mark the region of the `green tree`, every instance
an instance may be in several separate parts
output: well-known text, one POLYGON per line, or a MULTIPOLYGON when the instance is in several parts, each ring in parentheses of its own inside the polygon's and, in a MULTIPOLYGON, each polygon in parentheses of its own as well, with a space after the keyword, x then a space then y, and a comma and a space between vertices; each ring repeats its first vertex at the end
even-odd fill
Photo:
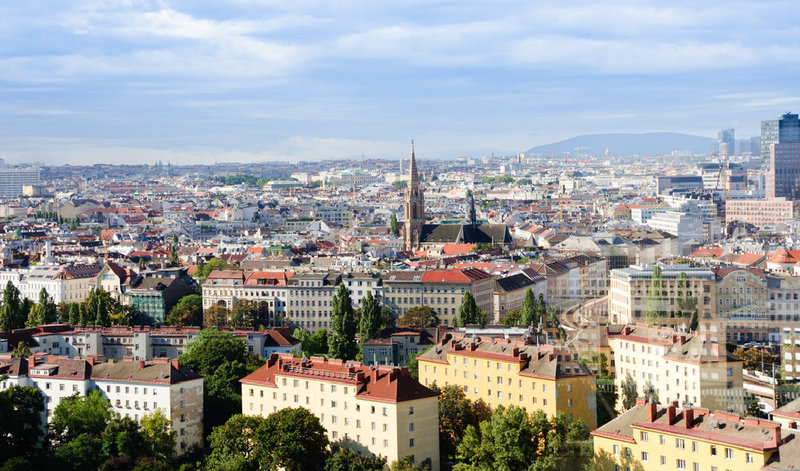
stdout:
POLYGON ((469 290, 465 291, 459 311, 458 316, 454 322, 458 326, 463 327, 469 325, 478 325, 485 326, 487 323, 487 316, 485 312, 478 307, 474 297, 469 290))
POLYGON ((227 328, 230 323, 230 311, 226 308, 217 304, 214 304, 206 310, 204 317, 204 327, 209 328, 227 328))
POLYGON ((306 356, 321 355, 326 355, 328 352, 328 337, 327 330, 323 328, 311 335, 298 327, 293 333, 293 337, 301 340, 301 350, 306 356))
POLYGON ((389 471, 431 471, 430 465, 419 463, 415 463, 415 460, 410 456, 404 456, 395 461, 388 467, 389 471))
POLYGON ((142 417, 141 422, 142 434, 148 450, 148 455, 162 459, 168 459, 172 457, 174 453, 177 433, 171 427, 171 421, 164 414, 161 409, 156 409, 155 411, 142 417))
POLYGON ((98 311, 99 299, 97 292, 94 288, 90 288, 89 294, 85 303, 86 311, 86 320, 87 324, 96 325, 96 316, 98 311))
POLYGON ((70 224, 70 229, 71 231, 75 231, 78 227, 80 223, 79 218, 76 216, 72 221, 70 224))
POLYGON ((239 300, 234 307, 231 313, 231 318, 230 323, 232 328, 250 328, 255 329, 267 323, 268 311, 266 302, 262 301, 260 302, 252 300, 239 300))
POLYGON ((37 304, 30 311, 26 325, 29 327, 34 327, 55 322, 58 316, 58 308, 44 287, 39 291, 39 299, 37 304))
POLYGON ((71 325, 76 326, 81 325, 81 321, 80 318, 81 312, 80 308, 79 303, 68 303, 66 310, 68 314, 68 320, 71 325))
POLYGON ((27 358, 33 354, 27 344, 23 341, 19 341, 17 345, 14 349, 12 353, 12 358, 27 358))
POLYGON ((247 366, 249 362, 245 342, 235 337, 230 332, 221 332, 214 329, 205 329, 198 334, 196 339, 188 345, 184 354, 178 358, 181 365, 190 369, 204 377, 204 427, 206 431, 210 432, 214 426, 221 425, 232 415, 241 410, 241 389, 239 380, 249 373, 247 366))
POLYGON ((660 265, 655 265, 653 271, 646 301, 647 304, 646 317, 649 323, 658 323, 658 319, 664 318, 667 314, 667 294, 664 288, 662 270, 660 265))
POLYGON ((147 453, 145 441, 139 423, 127 416, 122 416, 116 415, 111 418, 101 434, 102 449, 103 453, 107 459, 122 455, 135 459, 147 453))
POLYGON ((12 282, 8 281, 3 292, 3 301, 0 307, 0 329, 4 332, 9 332, 15 329, 24 327, 24 318, 20 323, 21 309, 20 292, 12 282))
POLYGON ((215 270, 218 270, 235 268, 235 266, 230 264, 224 260, 214 257, 202 264, 202 271, 200 265, 195 273, 195 277, 199 279, 200 281, 204 281, 211 272, 215 270))
POLYGON ((326 459, 324 470, 327 471, 383 471, 386 466, 386 459, 369 454, 359 454, 348 448, 340 447, 330 456, 326 459))
POLYGON ((268 433, 263 437, 265 448, 270 451, 267 459, 268 469, 277 469, 281 468, 287 471, 323 471, 327 456, 329 443, 326 432, 319 419, 305 408, 284 408, 266 418, 266 429, 268 433))
POLYGON ((378 300, 372 296, 371 290, 361 299, 361 315, 359 321, 359 337, 362 343, 375 336, 381 330, 382 326, 381 306, 378 300))
POLYGON ((462 442, 468 426, 478 427, 481 422, 491 417, 491 412, 488 406, 481 400, 477 402, 467 399, 462 388, 454 385, 450 385, 440 389, 435 383, 429 388, 439 393, 439 431, 440 453, 443 461, 450 458, 455 458, 458 445, 462 442))
POLYGON ((538 301, 536 306, 537 308, 536 310, 537 324, 545 322, 547 318, 547 309, 548 307, 545 301, 543 293, 539 293, 538 301))
POLYGON ((357 353, 357 346, 355 338, 357 330, 357 325, 355 319, 350 296, 347 287, 342 283, 332 301, 332 309, 330 317, 330 330, 328 334, 329 354, 333 357, 347 361, 355 358, 357 353))
POLYGON ((251 416, 239 414, 232 416, 223 424, 214 428, 208 438, 208 442, 211 452, 206 462, 207 469, 211 471, 218 470, 236 470, 245 471, 261 469, 260 461, 268 452, 260 438, 266 427, 266 419, 260 416, 251 416))
POLYGON ((515 309, 508 312, 501 322, 506 327, 514 327, 522 324, 520 310, 515 309))
POLYGON ((440 322, 438 315, 430 306, 416 306, 409 309, 398 319, 397 324, 399 327, 408 328, 425 328, 438 326, 440 322))
POLYGON ((76 394, 62 399, 53 411, 53 416, 50 426, 55 440, 59 443, 66 443, 84 434, 95 437, 99 437, 112 417, 111 405, 99 391, 93 390, 83 397, 76 394))
POLYGON ((535 296, 531 288, 527 288, 520 311, 520 321, 523 326, 534 326, 538 325, 537 312, 537 305, 535 296))
POLYGON ((390 225, 390 233, 396 237, 399 236, 399 230, 398 225, 397 218, 395 214, 391 214, 390 225))
POLYGON ((170 325, 178 327, 191 326, 202 326, 203 314, 202 297, 196 294, 192 294, 181 298, 178 302, 170 311, 166 318, 166 323, 170 325))
POLYGON ((91 435, 87 433, 81 433, 57 448, 55 456, 65 464, 67 468, 75 471, 79 471, 93 469, 98 469, 104 460, 103 454, 98 452, 102 447, 102 441, 98 435, 91 435))
POLYGON ((30 456, 41 450, 45 437, 42 416, 45 409, 44 396, 38 388, 28 386, 22 387, 14 385, 0 392, 0 435, 0 462, 15 457, 30 456))
POLYGON ((634 379, 629 375, 628 375, 622 384, 622 405, 623 409, 627 411, 631 408, 636 404, 636 400, 638 396, 638 387, 634 379))
POLYGON ((18 320, 22 321, 21 327, 28 327, 27 323, 30 318, 31 313, 35 307, 35 303, 30 299, 25 297, 21 299, 20 308, 18 315, 18 320))

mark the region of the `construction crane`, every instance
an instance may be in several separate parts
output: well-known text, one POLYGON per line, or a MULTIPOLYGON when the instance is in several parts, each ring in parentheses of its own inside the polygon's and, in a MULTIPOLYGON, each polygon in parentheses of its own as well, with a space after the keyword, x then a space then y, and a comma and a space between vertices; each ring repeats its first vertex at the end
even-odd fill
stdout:
POLYGON ((589 147, 575 147, 574 149, 576 153, 576 160, 580 158, 580 151, 583 150, 587 150, 591 148, 589 147))

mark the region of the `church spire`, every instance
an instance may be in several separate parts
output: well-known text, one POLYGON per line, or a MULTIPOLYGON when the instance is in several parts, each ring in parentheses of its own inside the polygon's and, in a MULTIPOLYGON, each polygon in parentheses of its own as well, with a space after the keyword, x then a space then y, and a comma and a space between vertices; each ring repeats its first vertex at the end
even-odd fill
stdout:
POLYGON ((414 142, 412 138, 411 143, 411 159, 410 163, 409 184, 413 182, 419 182, 419 177, 415 159, 414 142))

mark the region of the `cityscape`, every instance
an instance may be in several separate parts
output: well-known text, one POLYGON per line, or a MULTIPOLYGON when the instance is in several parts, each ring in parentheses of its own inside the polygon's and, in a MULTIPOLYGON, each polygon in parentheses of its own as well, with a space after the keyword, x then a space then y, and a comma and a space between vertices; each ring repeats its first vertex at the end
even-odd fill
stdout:
POLYGON ((793 40, 781 41, 800 19, 791 4, 771 3, 780 18, 768 26, 759 5, 624 5, 611 2, 496 6, 439 2, 274 5, 270 2, 86 2, 73 5, 0 7, 7 45, 0 55, 0 280, 0 471, 53 468, 66 470, 511 471, 779 470, 800 467, 800 125, 793 40), (734 39, 726 25, 749 13, 753 34, 734 39), (779 71, 763 81, 757 71, 775 65, 779 71))

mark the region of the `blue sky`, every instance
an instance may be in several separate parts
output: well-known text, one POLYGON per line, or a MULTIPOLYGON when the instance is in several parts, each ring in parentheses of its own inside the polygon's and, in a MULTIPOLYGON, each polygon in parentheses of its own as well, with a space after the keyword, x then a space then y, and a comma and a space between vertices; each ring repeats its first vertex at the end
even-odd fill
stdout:
POLYGON ((53 1, 4 2, 0 8, 0 157, 9 162, 85 163, 170 161, 176 163, 227 161, 302 160, 359 157, 401 158, 407 155, 410 137, 416 140, 418 154, 430 158, 512 153, 576 135, 605 132, 673 131, 715 137, 717 128, 735 127, 739 139, 759 134, 760 121, 787 111, 800 111, 800 8, 796 1, 706 2, 486 1, 189 0, 53 1))

